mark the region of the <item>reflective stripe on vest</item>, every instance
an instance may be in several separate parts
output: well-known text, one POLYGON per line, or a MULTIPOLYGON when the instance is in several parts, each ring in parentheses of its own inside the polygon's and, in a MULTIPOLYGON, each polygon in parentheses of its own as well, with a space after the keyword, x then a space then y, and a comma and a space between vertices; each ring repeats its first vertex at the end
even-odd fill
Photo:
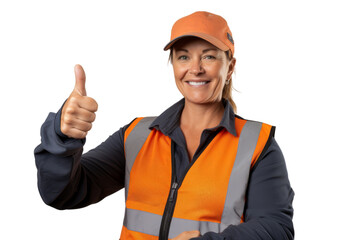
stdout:
MULTIPOLYGON (((245 203, 245 197, 250 170, 259 157, 274 129, 269 125, 257 122, 244 120, 236 118, 235 123, 237 138, 225 130, 221 130, 196 160, 187 173, 177 193, 177 199, 168 237, 173 238, 185 231, 198 230, 203 234, 210 231, 221 232, 231 224, 240 224, 245 203)), ((163 214, 170 188, 171 180, 171 139, 155 129, 149 131, 149 126, 155 118, 139 118, 134 121, 125 132, 125 145, 126 167, 125 185, 126 207, 124 223, 121 236, 121 240, 138 239, 157 239, 163 214)))
POLYGON ((127 130, 124 137, 125 147, 126 164, 125 177, 125 200, 127 199, 129 183, 130 173, 132 167, 136 157, 147 138, 150 132, 149 125, 154 121, 156 117, 148 117, 146 118, 137 118, 130 126, 131 128, 129 132, 127 130), (127 134, 131 131, 131 135, 127 134), (142 122, 137 125, 140 121, 142 122))

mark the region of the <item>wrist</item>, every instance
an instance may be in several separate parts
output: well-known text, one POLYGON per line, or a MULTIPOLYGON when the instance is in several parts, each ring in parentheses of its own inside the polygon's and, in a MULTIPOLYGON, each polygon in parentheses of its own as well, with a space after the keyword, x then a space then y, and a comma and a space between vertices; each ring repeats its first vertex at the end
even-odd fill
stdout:
POLYGON ((61 115, 63 107, 66 101, 65 99, 65 101, 57 113, 56 112, 55 119, 55 123, 54 125, 56 134, 63 140, 68 139, 69 137, 62 133, 61 128, 61 115))

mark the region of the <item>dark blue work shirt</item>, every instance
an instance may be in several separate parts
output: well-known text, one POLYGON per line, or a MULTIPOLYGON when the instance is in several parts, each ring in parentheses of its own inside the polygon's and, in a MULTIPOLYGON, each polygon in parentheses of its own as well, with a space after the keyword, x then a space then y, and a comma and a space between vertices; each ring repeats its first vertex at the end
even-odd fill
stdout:
MULTIPOLYGON (((58 209, 66 209, 81 208, 99 201, 124 187, 125 165, 124 142, 124 133, 129 125, 122 127, 97 147, 82 155, 84 140, 68 138, 60 131, 61 108, 57 114, 51 112, 41 128, 41 144, 35 148, 36 165, 38 169, 38 183, 39 191, 45 203, 58 209)), ((247 199, 244 211, 244 223, 235 226, 231 225, 221 233, 209 232, 196 239, 239 239, 243 240, 252 239, 294 239, 294 230, 292 221, 293 211, 292 204, 294 193, 289 182, 284 158, 280 149, 274 138, 271 138, 268 147, 252 169, 249 178, 247 193, 247 199)), ((171 138, 175 144, 175 151, 176 173, 178 179, 182 179, 190 161, 187 150, 185 138, 180 128, 180 118, 184 105, 184 98, 164 112, 151 123, 150 128, 155 128, 171 138)), ((221 122, 216 128, 206 129, 202 133, 199 146, 194 155, 192 160, 196 159, 218 133, 224 128, 236 137, 235 122, 236 117, 229 102, 224 100, 223 102, 225 109, 221 122)))

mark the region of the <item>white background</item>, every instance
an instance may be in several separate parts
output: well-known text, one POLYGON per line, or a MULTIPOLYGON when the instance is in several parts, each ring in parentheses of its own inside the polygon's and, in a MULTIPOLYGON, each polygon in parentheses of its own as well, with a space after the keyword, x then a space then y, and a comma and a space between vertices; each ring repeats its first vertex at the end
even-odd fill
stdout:
POLYGON ((265 1, 185 1, 79 1, 1 0, 0 7, 0 139, 1 157, 0 180, 0 214, 1 222, 0 239, 119 239, 122 224, 124 205, 124 194, 122 190, 99 203, 80 210, 58 211, 45 205, 38 194, 36 172, 33 150, 40 142, 40 127, 49 112, 56 112, 71 92, 75 84, 73 68, 76 63, 82 64, 87 75, 87 94, 96 99, 99 105, 96 122, 88 136, 85 152, 101 143, 111 134, 138 116, 157 115, 181 98, 174 83, 171 65, 167 63, 168 53, 162 50, 169 39, 172 25, 177 19, 198 10, 205 10, 221 15, 226 18, 231 28, 236 45, 235 56, 237 60, 235 86, 240 93, 234 93, 239 115, 245 118, 261 121, 277 126, 276 138, 280 145, 286 158, 290 180, 296 194, 294 202, 296 239, 358 239, 359 212, 359 138, 360 132, 359 128, 360 32, 360 1, 339 0, 265 1))

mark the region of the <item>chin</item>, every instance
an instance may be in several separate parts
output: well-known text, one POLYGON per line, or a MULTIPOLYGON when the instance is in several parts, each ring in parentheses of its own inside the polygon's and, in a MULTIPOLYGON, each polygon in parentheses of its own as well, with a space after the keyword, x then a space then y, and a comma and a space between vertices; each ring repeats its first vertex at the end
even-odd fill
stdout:
POLYGON ((189 98, 185 97, 185 100, 188 102, 190 102, 194 104, 202 104, 200 105, 207 104, 213 104, 221 101, 221 99, 218 100, 209 98, 210 97, 201 97, 197 96, 199 97, 191 97, 189 98))

